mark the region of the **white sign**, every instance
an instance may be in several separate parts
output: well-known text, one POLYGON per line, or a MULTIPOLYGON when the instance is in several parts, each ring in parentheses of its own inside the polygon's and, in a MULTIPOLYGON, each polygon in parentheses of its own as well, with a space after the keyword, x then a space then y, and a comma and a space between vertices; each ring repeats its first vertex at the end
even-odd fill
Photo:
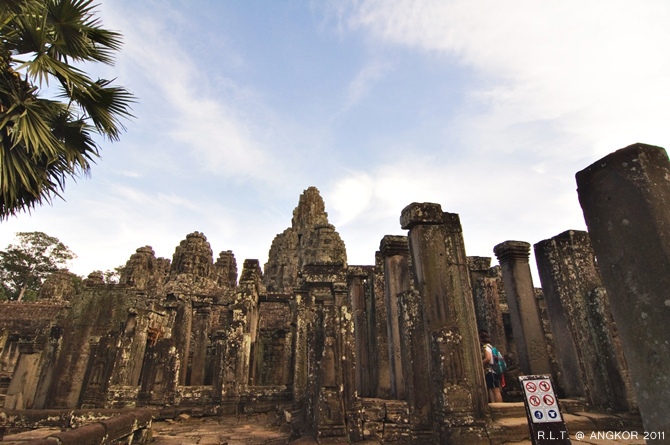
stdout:
POLYGON ((552 387, 551 382, 548 378, 540 378, 533 380, 527 380, 523 382, 525 391, 525 396, 530 407, 532 422, 536 423, 553 422, 559 422, 563 420, 558 406, 558 402, 552 387))

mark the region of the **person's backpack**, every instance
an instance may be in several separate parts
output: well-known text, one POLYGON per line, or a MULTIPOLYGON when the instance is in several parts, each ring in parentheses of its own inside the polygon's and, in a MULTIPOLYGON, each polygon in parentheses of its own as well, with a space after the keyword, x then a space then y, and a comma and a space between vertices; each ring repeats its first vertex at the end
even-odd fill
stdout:
POLYGON ((507 365, 503 356, 497 349, 494 345, 490 345, 493 359, 492 368, 495 373, 501 375, 506 371, 507 365))

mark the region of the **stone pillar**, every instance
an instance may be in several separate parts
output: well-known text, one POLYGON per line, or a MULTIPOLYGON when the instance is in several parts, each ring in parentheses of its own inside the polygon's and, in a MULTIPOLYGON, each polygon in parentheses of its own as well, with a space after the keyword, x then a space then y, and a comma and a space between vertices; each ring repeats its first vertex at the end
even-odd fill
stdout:
POLYGON ((308 293, 302 293, 296 292, 295 298, 292 302, 292 308, 294 332, 294 346, 293 389, 293 400, 297 405, 301 406, 305 404, 306 395, 308 388, 309 366, 309 336, 313 313, 310 309, 308 303, 310 300, 308 293))
POLYGON ((595 290, 603 288, 588 234, 582 231, 567 231, 550 239, 535 244, 534 249, 553 333, 560 371, 558 383, 567 397, 586 397, 588 402, 593 406, 618 410, 628 410, 635 405, 632 396, 627 367, 611 316, 605 292, 596 293, 595 290))
POLYGON ((193 354, 190 369, 190 386, 200 386, 205 384, 205 378, 207 355, 207 350, 209 342, 210 321, 211 313, 211 307, 207 305, 205 306, 197 306, 195 309, 195 315, 193 323, 193 331, 195 335, 195 339, 193 347, 193 354))
POLYGON ((366 306, 366 287, 368 274, 359 267, 350 266, 348 272, 348 286, 349 300, 351 305, 355 339, 355 356, 357 360, 357 366, 355 370, 355 384, 356 390, 361 397, 371 397, 371 374, 374 356, 370 339, 371 328, 368 324, 368 309, 366 306))
POLYGON ((468 257, 468 264, 473 292, 474 305, 478 328, 485 330, 490 334, 491 341, 504 355, 508 350, 498 289, 498 278, 495 271, 490 268, 491 258, 487 257, 468 257))
POLYGON ((60 341, 62 330, 59 326, 52 326, 49 337, 46 343, 45 348, 42 354, 41 366, 33 409, 44 409, 47 403, 48 391, 54 376, 54 366, 59 349, 60 341))
POLYGON ((40 355, 39 351, 34 351, 33 346, 33 342, 29 340, 23 339, 19 341, 19 357, 15 368, 5 397, 4 408, 11 410, 23 410, 33 408, 33 403, 38 382, 40 355))
POLYGON ((380 243, 380 250, 382 257, 385 282, 384 295, 387 317, 391 394, 392 398, 401 399, 406 398, 405 387, 405 377, 403 372, 401 343, 399 327, 398 294, 409 290, 411 285, 409 271, 409 248, 406 236, 394 236, 386 235, 380 243))
MULTIPOLYGON (((315 347, 315 361, 310 364, 310 373, 315 375, 316 383, 316 401, 315 422, 318 438, 343 436, 347 433, 344 401, 342 359, 344 353, 341 341, 341 325, 339 321, 340 306, 336 307, 335 295, 329 296, 318 302, 315 307, 320 326, 316 326, 315 347)), ((321 289, 315 288, 312 295, 316 297, 321 289)))
POLYGON ((524 374, 551 374, 550 362, 538 305, 535 295, 529 263, 530 244, 522 241, 506 241, 494 247, 494 252, 501 266, 503 278, 503 283, 509 307, 510 317, 519 365, 524 374))
POLYGON ((486 438, 486 433, 477 420, 483 419, 487 411, 487 399, 472 294, 460 220, 457 214, 443 213, 439 204, 425 203, 413 203, 403 209, 400 221, 403 229, 409 230, 409 241, 415 289, 420 293, 423 303, 424 334, 428 345, 429 361, 423 371, 430 370, 431 382, 430 387, 434 417, 435 430, 439 435, 441 443, 457 443, 467 441, 475 444, 477 440, 486 438))
POLYGON ((646 431, 665 431, 666 437, 670 429, 670 398, 667 393, 670 382, 670 299, 667 292, 670 287, 670 179, 670 162, 664 148, 640 144, 635 144, 615 152, 577 173, 578 195, 603 280, 609 296, 613 315, 621 335, 644 425, 646 431))
POLYGON ((173 339, 161 339, 156 341, 152 337, 147 346, 145 353, 142 374, 138 396, 138 406, 157 405, 162 406, 174 404, 176 389, 179 381, 180 357, 174 344, 173 339))
POLYGON ((376 341, 376 371, 374 375, 376 379, 374 388, 375 392, 374 396, 378 398, 389 399, 392 397, 391 379, 391 368, 389 348, 389 341, 388 312, 385 300, 385 278, 383 262, 383 258, 379 250, 375 255, 375 267, 373 276, 372 297, 374 301, 374 333, 376 341))
POLYGON ((431 403, 431 382, 429 368, 430 357, 425 332, 423 302, 420 294, 414 290, 399 293, 396 297, 397 301, 399 324, 398 328, 399 338, 399 349, 402 353, 400 366, 404 377, 404 393, 408 403, 411 443, 414 444, 429 445, 434 443, 433 432, 433 411, 431 403))
POLYGON ((188 368, 187 364, 190 353, 191 339, 191 330, 193 314, 192 304, 190 299, 183 299, 179 297, 165 304, 168 310, 174 311, 174 322, 172 335, 174 339, 176 350, 179 357, 180 368, 178 372, 178 385, 182 386, 186 384, 186 380, 188 368))
POLYGON ((215 347, 212 382, 212 399, 215 404, 221 404, 224 398, 225 385, 224 381, 225 377, 224 375, 226 352, 226 337, 227 333, 226 330, 221 329, 216 331, 213 335, 213 342, 215 347))
MULTIPOLYGON (((362 368, 358 365, 362 357, 358 353, 359 351, 357 347, 358 341, 355 325, 356 318, 352 310, 352 306, 347 304, 348 286, 343 283, 333 283, 333 289, 335 308, 337 308, 336 321, 339 328, 336 334, 339 354, 341 359, 338 371, 340 383, 343 389, 344 421, 348 440, 353 443, 363 440, 362 417, 361 419, 362 405, 360 401, 360 394, 356 390, 357 379, 356 370, 362 368)), ((366 319, 366 326, 369 326, 366 319)), ((367 353, 370 354, 370 348, 367 353)))

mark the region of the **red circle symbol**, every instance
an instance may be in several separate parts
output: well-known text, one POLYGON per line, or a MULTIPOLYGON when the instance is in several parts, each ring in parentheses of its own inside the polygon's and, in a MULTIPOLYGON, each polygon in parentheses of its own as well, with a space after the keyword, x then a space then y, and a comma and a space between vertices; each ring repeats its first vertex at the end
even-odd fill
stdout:
POLYGON ((526 385, 526 390, 529 392, 535 392, 537 389, 537 387, 535 383, 533 382, 527 382, 526 385))
POLYGON ((539 406, 541 402, 540 398, 537 396, 534 395, 529 398, 529 403, 534 406, 539 406))
POLYGON ((553 405, 555 402, 555 398, 550 395, 544 395, 543 400, 546 405, 553 405))
POLYGON ((550 390, 551 388, 550 384, 546 381, 543 381, 539 383, 539 388, 543 391, 545 392, 550 390))

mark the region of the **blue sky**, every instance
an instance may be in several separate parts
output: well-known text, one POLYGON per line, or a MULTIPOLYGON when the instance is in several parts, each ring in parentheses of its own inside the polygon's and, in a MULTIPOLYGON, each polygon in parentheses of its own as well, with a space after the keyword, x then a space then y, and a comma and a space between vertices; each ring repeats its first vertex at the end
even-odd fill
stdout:
POLYGON ((62 199, 0 223, 0 247, 10 244, 16 231, 43 231, 64 241, 78 256, 69 269, 81 275, 122 265, 139 246, 151 245, 159 256, 171 258, 178 243, 194 230, 205 233, 215 253, 232 249, 240 267, 244 259, 256 258, 265 263, 272 238, 289 226, 300 192, 315 185, 323 196, 329 216, 347 246, 349 264, 372 264, 383 235, 404 233, 398 223, 401 210, 410 202, 438 202, 444 210, 461 215, 467 255, 492 256, 493 246, 506 240, 541 241, 569 229, 585 230, 573 175, 610 152, 639 141, 670 148, 670 4, 666 1, 401 1, 336 1, 100 0, 99 15, 106 27, 122 32, 125 43, 114 67, 96 68, 102 77, 115 78, 139 97, 131 120, 119 143, 102 142, 102 157, 92 169, 92 176, 68 183, 62 199))

